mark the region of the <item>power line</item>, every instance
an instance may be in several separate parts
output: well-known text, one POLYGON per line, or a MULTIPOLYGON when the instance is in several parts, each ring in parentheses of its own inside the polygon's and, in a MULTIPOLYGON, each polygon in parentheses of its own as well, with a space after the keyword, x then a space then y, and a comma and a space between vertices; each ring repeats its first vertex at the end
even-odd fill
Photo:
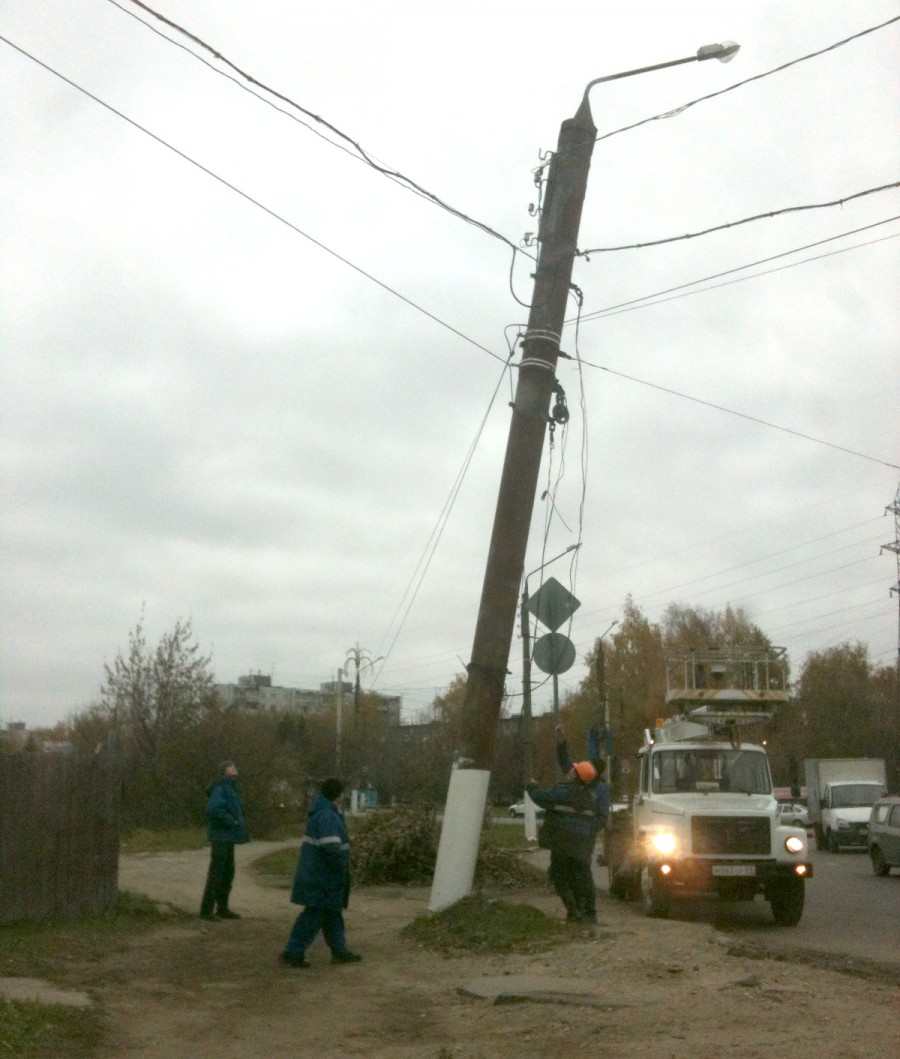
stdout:
POLYGON ((591 318, 602 319, 643 308, 651 307, 687 297, 710 292, 729 286, 767 276, 782 271, 866 247, 897 238, 899 233, 893 235, 885 236, 850 246, 829 251, 798 261, 785 264, 746 276, 736 277, 718 284, 714 284, 695 290, 684 290, 669 297, 661 297, 654 301, 646 301, 613 311, 597 311, 591 318))
MULTIPOLYGON (((833 617, 837 615, 847 615, 851 612, 870 610, 876 607, 883 609, 885 601, 868 599, 861 603, 850 606, 844 605, 830 612, 816 612, 815 619, 823 619, 833 617)), ((797 625, 808 625, 811 618, 803 618, 778 626, 767 628, 769 634, 780 633, 797 625)), ((876 617, 881 617, 880 613, 876 617)))
MULTIPOLYGON (((704 594, 734 587, 765 577, 771 576, 820 559, 867 544, 871 544, 880 539, 880 535, 864 541, 852 541, 830 551, 799 559, 781 566, 770 568, 724 585, 714 586, 694 594, 704 594)), ((675 592, 692 586, 704 581, 727 574, 764 561, 760 559, 712 572, 668 588, 644 594, 641 598, 645 600, 669 592, 675 592)))
MULTIPOLYGON (((360 143, 321 116, 316 114, 286 95, 260 81, 237 65, 201 38, 139 0, 129 0, 136 6, 188 39, 234 71, 249 84, 257 87, 301 113, 350 145, 357 157, 375 171, 390 179, 451 214, 511 247, 515 253, 523 253, 520 247, 485 223, 452 206, 435 194, 402 173, 379 163, 360 143)), ((112 4, 153 31, 159 33, 155 29, 124 8, 115 0, 107 0, 112 4)), ((205 61, 189 49, 184 49, 211 69, 233 81, 231 77, 205 61)), ((177 46, 184 47, 162 34, 158 34, 177 46)), ((271 101, 252 93, 267 103, 271 101)), ((309 128, 305 122, 300 123, 309 128)))
POLYGON ((821 209, 844 205, 846 203, 865 196, 900 187, 900 180, 858 192, 828 202, 786 207, 714 226, 695 232, 638 243, 607 247, 600 247, 576 251, 577 255, 587 258, 592 254, 644 248, 692 239, 734 227, 794 212, 821 209))
MULTIPOLYGON (((876 518, 866 519, 841 528, 830 533, 772 552, 749 561, 717 572, 721 574, 766 562, 793 551, 818 544, 843 534, 872 524, 881 520, 881 515, 876 518)), ((800 600, 794 600, 790 603, 771 608, 762 614, 770 614, 811 604, 841 594, 846 595, 848 591, 875 586, 883 583, 883 578, 853 586, 851 590, 844 587, 800 600)), ((862 541, 857 541, 825 553, 818 553, 789 566, 795 566, 801 563, 817 561, 849 547, 862 546, 879 538, 873 538, 862 541)), ((705 579, 701 577, 688 582, 666 588, 662 590, 636 597, 636 603, 648 600, 653 596, 675 592, 705 579)), ((401 669, 415 668, 421 664, 455 656, 458 652, 449 650, 422 660, 414 659, 405 664, 401 669)), ((726 585, 703 590, 703 594, 719 590, 726 590, 764 575, 754 574, 749 577, 726 585)), ((631 564, 632 566, 613 571, 604 573, 604 581, 638 564, 631 564)), ((583 612, 580 618, 585 619, 605 612, 601 609, 596 611, 583 612)), ((579 647, 593 645, 593 637, 577 643, 579 647)), ((714 540, 700 542, 697 547, 706 546, 723 538, 715 538, 714 540)), ((811 576, 824 576, 833 572, 835 568, 830 569, 811 576)), ((766 571, 763 573, 776 573, 791 567, 783 566, 775 570, 766 571)), ((423 687, 431 687, 434 681, 421 685, 423 687)), ((837 569, 843 569, 852 564, 845 564, 837 569)), ((808 576, 799 581, 809 580, 808 576)), ((830 499, 822 503, 831 503, 830 499)), ((681 554, 682 550, 673 554, 681 554)), ((870 605, 866 603, 858 606, 870 605)), ((790 624, 799 624, 797 621, 790 624)), ((817 614, 816 617, 825 616, 817 614)), ((796 581, 791 584, 801 583, 796 581)), ((765 521, 760 525, 766 525, 765 521)), ((807 622, 811 619, 803 619, 807 622)))
POLYGON ((392 639, 373 678, 373 686, 378 682, 380 675, 392 652, 401 633, 433 559, 458 496, 507 370, 507 364, 497 383, 465 458, 409 582, 375 652, 381 651, 381 645, 389 634, 402 608, 403 614, 398 623, 392 639))
MULTIPOLYGON (((615 304, 580 316, 581 322, 646 307, 645 303, 652 305, 675 299, 663 298, 666 295, 687 291, 678 296, 700 293, 704 291, 688 291, 687 288, 718 279, 810 249, 869 230, 900 219, 900 215, 895 215, 889 218, 776 254, 714 274, 658 291, 651 294, 615 304)), ((869 245, 882 240, 876 240, 844 248, 839 253, 869 245)), ((817 260, 826 255, 819 255, 792 264, 791 267, 817 260)), ((742 278, 732 282, 738 282, 768 274, 773 270, 742 278)), ((707 290, 718 289, 721 285, 703 289, 707 290)))
POLYGON ((4 36, 0 35, 1 41, 106 109, 221 184, 353 270, 438 324, 505 365, 505 359, 462 332, 320 241, 278 213, 161 137, 92 93, 4 36))
MULTIPOLYGON (((900 465, 804 433, 691 395, 620 372, 602 365, 596 364, 580 359, 580 363, 587 367, 593 368, 627 380, 712 409, 729 414, 766 427, 870 461, 892 469, 900 470, 900 465)), ((571 360, 576 359, 560 350, 559 356, 571 360)))
MULTIPOLYGON (((446 329, 505 365, 503 358, 377 278, 309 234, 282 216, 162 138, 126 115, 7 38, 0 34, 0 40, 89 98, 171 151, 309 241, 446 329)), ((756 417, 631 376, 604 366, 579 359, 579 363, 670 394, 810 441, 896 469, 900 466, 756 417)), ((559 356, 569 356, 561 351, 559 356)))

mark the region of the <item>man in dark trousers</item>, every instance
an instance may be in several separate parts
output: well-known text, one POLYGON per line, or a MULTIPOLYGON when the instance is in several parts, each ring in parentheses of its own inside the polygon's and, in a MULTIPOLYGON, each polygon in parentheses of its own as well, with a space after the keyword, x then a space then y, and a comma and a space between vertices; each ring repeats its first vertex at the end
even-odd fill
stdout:
POLYGON ((533 779, 526 788, 533 801, 547 811, 539 835, 539 845, 550 850, 550 864, 548 875, 567 912, 567 920, 582 921, 589 918, 589 909, 594 907, 594 886, 591 871, 591 862, 597 831, 596 813, 591 787, 597 776, 596 769, 589 761, 573 763, 564 781, 550 788, 539 788, 533 779))
MULTIPOLYGON (((603 778, 605 770, 605 761, 600 757, 599 732, 595 727, 589 731, 588 746, 588 756, 598 775, 590 785, 594 803, 597 831, 604 829, 608 823, 610 811, 610 799, 609 790, 603 778)), ((596 922, 596 894, 590 861, 586 866, 582 865, 583 875, 579 892, 583 894, 584 900, 582 906, 579 910, 582 918, 589 922, 596 922)), ((564 774, 569 772, 573 766, 569 752, 563 725, 557 725, 555 731, 557 746, 557 763, 564 774)))
POLYGON ((211 855, 206 884, 201 902, 200 917, 206 920, 241 918, 229 908, 229 898, 235 872, 234 845, 248 842, 248 834, 241 802, 236 785, 238 770, 233 760, 222 763, 219 779, 208 789, 207 818, 209 840, 211 844, 211 855))
POLYGON ((350 841, 340 806, 344 787, 339 779, 328 779, 322 785, 309 812, 292 891, 291 902, 305 907, 296 919, 284 950, 280 957, 282 963, 295 968, 307 968, 311 966, 305 957, 306 950, 321 930, 332 955, 332 964, 356 963, 362 958, 347 948, 342 910, 348 906, 350 886, 350 841))

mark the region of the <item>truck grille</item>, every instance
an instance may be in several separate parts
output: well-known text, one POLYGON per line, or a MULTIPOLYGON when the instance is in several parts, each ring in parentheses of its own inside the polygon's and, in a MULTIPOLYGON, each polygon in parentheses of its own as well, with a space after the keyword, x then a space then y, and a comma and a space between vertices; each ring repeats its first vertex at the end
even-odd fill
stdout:
POLYGON ((695 855, 748 854, 768 855, 770 851, 770 822, 768 817, 714 817, 694 816, 691 822, 692 851, 695 855))

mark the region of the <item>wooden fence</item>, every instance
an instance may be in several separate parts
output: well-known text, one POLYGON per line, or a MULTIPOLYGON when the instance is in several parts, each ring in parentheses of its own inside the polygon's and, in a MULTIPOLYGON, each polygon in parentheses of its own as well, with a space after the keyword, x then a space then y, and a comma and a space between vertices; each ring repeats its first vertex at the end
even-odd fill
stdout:
POLYGON ((95 754, 22 752, 0 754, 0 924, 52 917, 75 917, 108 909, 116 902, 118 886, 119 821, 121 777, 120 757, 113 749, 104 749, 95 754))

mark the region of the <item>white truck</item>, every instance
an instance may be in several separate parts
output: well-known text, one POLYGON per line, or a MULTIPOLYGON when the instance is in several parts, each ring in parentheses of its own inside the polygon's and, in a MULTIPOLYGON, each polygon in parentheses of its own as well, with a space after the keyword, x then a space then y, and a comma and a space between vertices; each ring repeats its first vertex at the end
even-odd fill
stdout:
POLYGON ((887 794, 885 760, 872 758, 842 759, 807 759, 805 763, 808 808, 811 822, 816 835, 817 849, 838 852, 845 847, 853 847, 865 850, 867 845, 868 823, 872 807, 876 801, 887 794))
POLYGON ((667 704, 676 712, 645 735, 645 744, 638 754, 639 778, 629 814, 620 814, 609 833, 608 854, 611 893, 618 898, 639 898, 650 916, 667 916, 673 896, 715 894, 726 900, 751 900, 759 893, 769 902, 777 924, 797 925, 803 913, 806 879, 813 877, 805 828, 781 821, 767 757, 763 746, 742 741, 742 729, 770 722, 778 704, 788 700, 785 650, 778 647, 696 651, 667 658, 667 704))

